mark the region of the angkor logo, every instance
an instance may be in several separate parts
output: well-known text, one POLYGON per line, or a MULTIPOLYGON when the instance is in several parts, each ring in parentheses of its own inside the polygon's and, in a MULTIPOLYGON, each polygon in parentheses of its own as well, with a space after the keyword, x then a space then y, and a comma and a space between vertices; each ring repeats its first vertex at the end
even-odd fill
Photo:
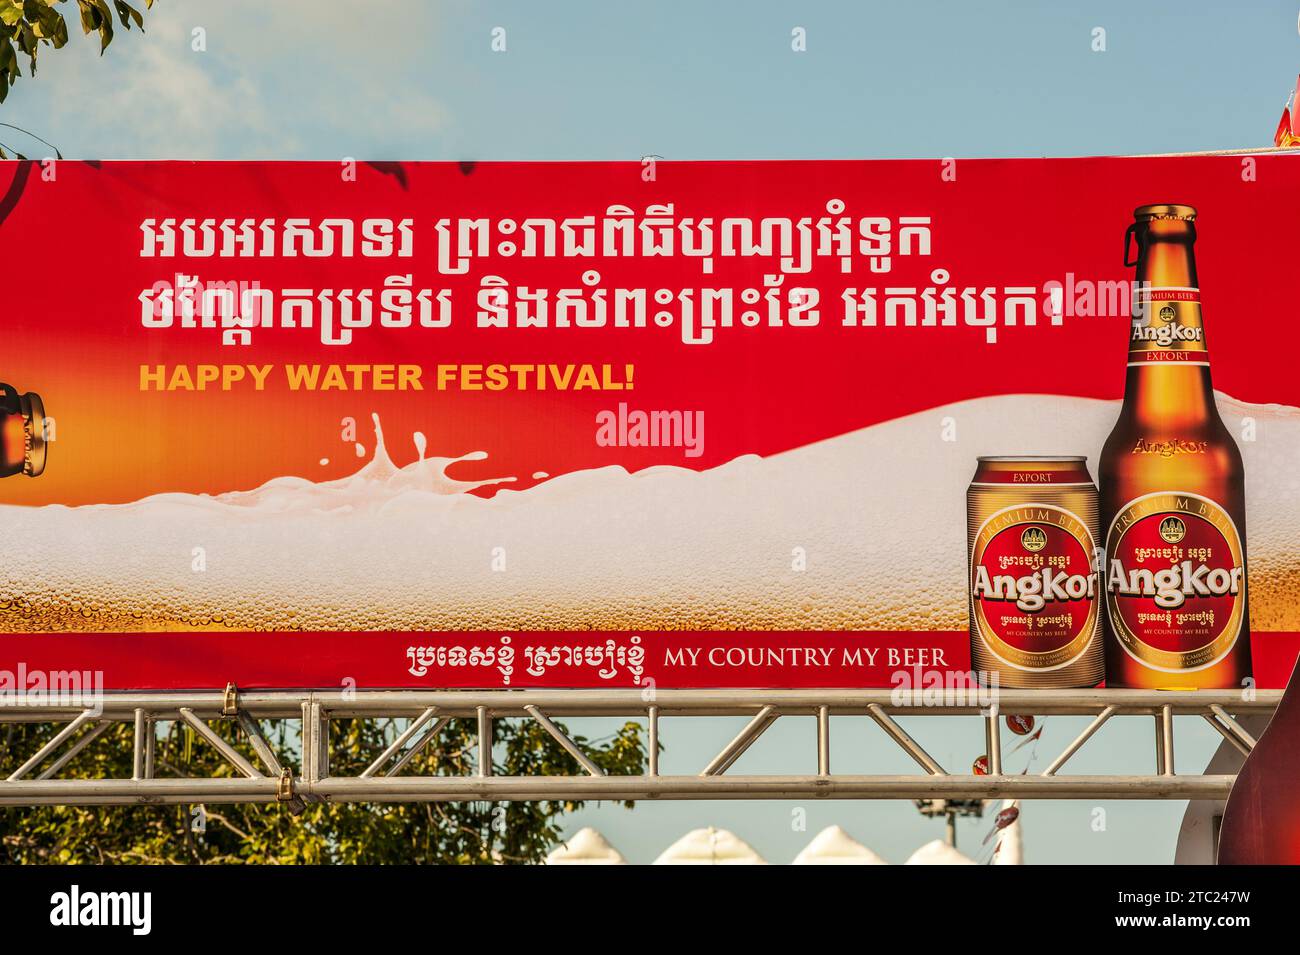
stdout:
POLYGON ((1159 317, 1162 322, 1168 323, 1175 320, 1177 313, 1173 306, 1169 305, 1164 305, 1159 312, 1159 317))
POLYGON ((1023 531, 1021 537, 1021 544, 1025 550, 1034 553, 1041 551, 1047 546, 1047 539, 1043 530, 1036 526, 1030 526, 1023 531))
POLYGON ((1185 537, 1186 529, 1184 522, 1180 519, 1173 516, 1168 516, 1162 521, 1159 527, 1159 534, 1166 542, 1173 543, 1177 543, 1185 537))

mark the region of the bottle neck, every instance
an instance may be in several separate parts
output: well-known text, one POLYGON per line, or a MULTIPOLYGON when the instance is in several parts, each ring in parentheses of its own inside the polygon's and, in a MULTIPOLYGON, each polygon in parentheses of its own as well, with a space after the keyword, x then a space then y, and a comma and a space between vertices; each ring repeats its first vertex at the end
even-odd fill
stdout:
POLYGON ((1125 406, 1136 411, 1142 419, 1174 430, 1204 422, 1216 413, 1211 382, 1209 359, 1201 311, 1200 294, 1193 249, 1196 234, 1191 220, 1179 218, 1159 218, 1134 224, 1132 232, 1137 243, 1136 280, 1129 346, 1125 406))

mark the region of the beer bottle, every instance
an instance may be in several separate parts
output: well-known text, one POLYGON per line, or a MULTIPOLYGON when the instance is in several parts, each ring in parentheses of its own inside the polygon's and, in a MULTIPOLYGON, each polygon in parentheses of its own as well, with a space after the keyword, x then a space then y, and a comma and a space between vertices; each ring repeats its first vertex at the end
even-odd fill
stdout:
POLYGON ((44 407, 39 396, 31 392, 21 394, 11 385, 0 381, 0 478, 22 474, 33 477, 41 475, 45 467, 46 455, 44 407))
POLYGON ((1137 265, 1124 401, 1119 418, 1103 448, 1099 469, 1101 528, 1106 552, 1102 579, 1107 619, 1106 674, 1107 686, 1174 689, 1238 687, 1251 673, 1247 595, 1243 466, 1239 449, 1219 416, 1213 392, 1193 252, 1196 210, 1181 204, 1139 206, 1125 239, 1125 266, 1137 265), (1130 245, 1136 244, 1136 261, 1129 261, 1130 245))

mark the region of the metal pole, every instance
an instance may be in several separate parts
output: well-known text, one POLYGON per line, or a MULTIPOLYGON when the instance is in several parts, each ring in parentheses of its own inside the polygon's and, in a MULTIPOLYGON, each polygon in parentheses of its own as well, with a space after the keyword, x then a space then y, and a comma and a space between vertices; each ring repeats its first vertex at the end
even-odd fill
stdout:
POLYGON ((237 713, 238 721, 248 737, 250 744, 268 770, 268 774, 279 778, 283 773, 283 769, 277 757, 262 733, 259 723, 242 710, 237 713))
POLYGON ((1173 717, 1171 707, 1167 705, 1162 708, 1160 720, 1161 724, 1160 728, 1162 744, 1161 749, 1163 753, 1163 764, 1160 770, 1162 776, 1171 776, 1175 775, 1175 755, 1173 717))
POLYGON ((1163 733, 1162 720, 1161 716, 1157 714, 1154 719, 1155 738, 1155 770, 1156 774, 1161 775, 1165 774, 1164 770, 1166 762, 1165 751, 1165 738, 1163 733))
POLYGON ((774 706, 768 705, 763 707, 740 732, 701 772, 701 776, 713 776, 722 774, 733 764, 779 715, 774 706))
POLYGON ((1062 753, 1043 771, 1042 776, 1054 776, 1064 765, 1097 731, 1116 711, 1117 706, 1111 705, 1102 710, 1062 753))
POLYGON ((112 723, 104 722, 97 725, 91 730, 78 739, 69 749, 45 770, 37 776, 38 781, 52 778, 77 755, 92 742, 100 737, 112 727, 112 723))
POLYGON ((301 705, 301 729, 300 740, 301 752, 300 757, 302 778, 309 792, 318 778, 316 763, 317 747, 317 729, 314 717, 314 705, 309 696, 301 705))
MULTIPOLYGON (((1002 776, 1001 746, 1000 739, 999 709, 997 703, 992 703, 985 719, 986 741, 986 751, 988 755, 990 774, 994 776, 1002 776)), ((954 830, 954 846, 955 844, 955 828, 954 830)))
POLYGON ((1253 749, 1256 744, 1255 738, 1239 725, 1240 724, 1227 713, 1222 705, 1212 702, 1209 707, 1210 711, 1222 721, 1223 728, 1233 735, 1249 749, 1253 749))
POLYGON ((653 705, 648 708, 647 714, 648 718, 648 772, 650 776, 659 776, 659 714, 658 707, 653 705))
POLYGON ((604 776, 606 772, 596 764, 552 721, 547 717, 535 706, 524 707, 534 719, 577 761, 590 776, 604 776))
POLYGON ((8 781, 17 781, 42 762, 62 744, 88 722, 96 717, 89 711, 84 711, 60 731, 35 754, 8 777, 8 781))
POLYGON ((902 727, 888 716, 880 705, 872 704, 867 707, 871 716, 914 760, 932 775, 947 775, 944 769, 904 731, 902 727))
POLYGON ((156 723, 150 719, 146 719, 145 726, 145 746, 143 779, 152 779, 155 775, 156 751, 156 736, 157 730, 156 723))
POLYGON ((229 762, 233 765, 245 776, 251 778, 257 778, 264 775, 225 740, 216 734, 205 722, 201 720, 190 710, 186 708, 180 708, 179 713, 182 719, 194 729, 196 733, 212 746, 229 762))
POLYGON ((1249 756, 1251 752, 1251 748, 1246 745, 1234 735, 1214 716, 1207 713, 1204 718, 1223 738, 1244 756, 1249 756))
POLYGON ((478 744, 478 776, 482 778, 491 777, 493 773, 492 756, 492 719, 487 707, 479 705, 476 709, 478 744))
POLYGON ((378 758, 360 774, 363 779, 372 776, 397 753, 401 750, 428 720, 432 719, 437 711, 437 707, 428 707, 409 725, 378 758))
POLYGON ((331 798, 358 801, 462 801, 551 800, 738 799, 868 798, 901 799, 933 798, 938 790, 948 799, 1068 799, 1091 798, 1138 799, 1152 798, 1157 784, 1161 798, 1223 798, 1231 788, 1232 776, 1124 776, 1044 777, 1035 775, 994 777, 978 776, 945 776, 938 778, 926 775, 857 776, 837 774, 830 777, 774 775, 722 775, 718 776, 492 777, 403 777, 365 780, 336 778, 322 782, 320 790, 331 798))
MULTIPOLYGON (((590 689, 574 690, 357 690, 346 699, 331 699, 328 712, 332 719, 414 717, 434 705, 442 716, 473 719, 478 706, 485 706, 498 718, 525 717, 524 705, 536 705, 554 719, 584 716, 644 716, 648 705, 638 689, 590 689)), ((656 690, 655 704, 661 716, 750 716, 763 705, 773 705, 784 715, 815 716, 820 706, 828 706, 834 716, 868 715, 873 705, 894 716, 908 714, 916 717, 981 715, 982 706, 974 699, 967 705, 912 706, 894 700, 890 689, 842 690, 656 690)), ((1201 715, 1217 706, 1232 714, 1271 714, 1283 694, 1278 690, 1259 690, 1251 700, 1243 700, 1239 690, 1152 691, 1119 689, 1053 690, 1003 690, 998 695, 1000 712, 1031 712, 1037 716, 1069 715, 1093 717, 1107 705, 1126 715, 1159 715, 1162 705, 1171 705, 1174 715, 1201 715)), ((221 718, 224 699, 221 691, 179 691, 155 693, 112 691, 105 693, 98 719, 131 721, 136 708, 145 707, 155 719, 170 719, 183 706, 203 719, 221 718)), ((299 719, 303 702, 318 701, 315 690, 240 692, 239 707, 257 718, 299 719)), ((28 704, 0 707, 0 722, 60 722, 76 718, 83 709, 65 706, 28 704)))
MULTIPOLYGON (((667 776, 481 777, 477 776, 327 777, 314 786, 315 801, 346 802, 418 802, 691 799, 924 799, 941 792, 945 798, 990 799, 1225 799, 1233 784, 1234 776, 1086 776, 1078 777, 1006 776, 999 778, 975 776, 836 776, 824 778, 813 776, 667 776)), ((270 777, 224 779, 167 778, 141 781, 92 779, 24 781, 0 785, 0 805, 87 805, 155 803, 277 802, 281 781, 270 777)))
POLYGON ((134 712, 133 747, 133 766, 132 779, 139 780, 145 777, 145 739, 148 722, 146 711, 142 708, 137 708, 134 712))
POLYGON ((822 706, 818 708, 817 723, 818 767, 818 776, 829 776, 831 771, 830 766, 830 738, 829 707, 822 706))
POLYGON ((422 735, 420 739, 405 752, 383 775, 387 776, 395 776, 431 742, 451 721, 447 716, 439 719, 422 735))
POLYGON ((331 775, 330 756, 330 715, 321 702, 313 702, 314 720, 316 724, 317 742, 316 770, 320 778, 327 778, 331 775))

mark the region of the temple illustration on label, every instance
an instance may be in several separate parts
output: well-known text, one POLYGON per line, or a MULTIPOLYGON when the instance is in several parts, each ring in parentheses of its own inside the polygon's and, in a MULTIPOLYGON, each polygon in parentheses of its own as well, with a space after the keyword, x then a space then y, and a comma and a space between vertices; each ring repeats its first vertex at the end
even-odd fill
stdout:
POLYGON ((1109 621, 1123 648, 1144 666, 1177 673, 1212 666, 1230 652, 1240 634, 1246 598, 1246 577, 1241 540, 1234 522, 1222 507, 1205 497, 1184 491, 1151 494, 1130 502, 1113 521, 1107 538, 1106 597, 1109 621))

